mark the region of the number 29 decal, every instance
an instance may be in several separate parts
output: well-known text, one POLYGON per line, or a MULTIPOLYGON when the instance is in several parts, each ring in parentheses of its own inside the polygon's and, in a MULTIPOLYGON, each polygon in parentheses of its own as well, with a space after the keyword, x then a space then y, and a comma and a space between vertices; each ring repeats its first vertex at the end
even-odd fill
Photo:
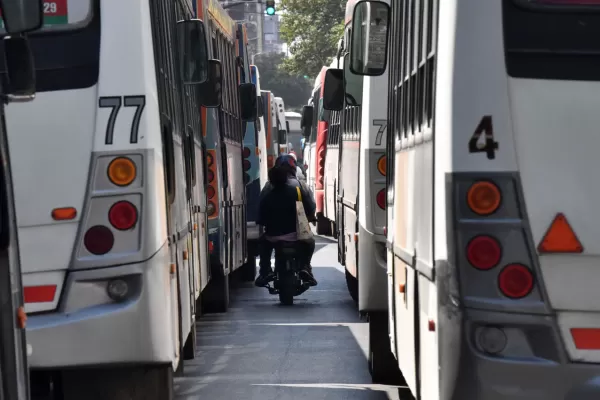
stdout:
POLYGON ((122 105, 125 107, 136 107, 131 125, 130 138, 130 143, 134 144, 138 142, 140 121, 145 105, 146 100, 144 95, 137 95, 135 96, 114 96, 100 97, 98 104, 99 108, 112 108, 107 123, 105 139, 105 144, 112 145, 114 137, 114 129, 118 113, 122 105))
POLYGON ((469 148, 469 153, 476 153, 485 152, 489 160, 495 159, 495 153, 498 149, 498 143, 494 139, 492 117, 488 115, 482 118, 477 127, 468 144, 469 148), (485 134, 484 141, 480 141, 482 134, 485 134))

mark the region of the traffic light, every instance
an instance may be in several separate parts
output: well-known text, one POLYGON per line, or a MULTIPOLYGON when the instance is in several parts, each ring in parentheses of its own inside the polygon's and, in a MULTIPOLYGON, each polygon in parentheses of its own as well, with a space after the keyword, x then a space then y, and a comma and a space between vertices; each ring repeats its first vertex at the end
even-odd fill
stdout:
POLYGON ((275 13, 275 0, 266 0, 266 11, 267 15, 274 15, 275 13))

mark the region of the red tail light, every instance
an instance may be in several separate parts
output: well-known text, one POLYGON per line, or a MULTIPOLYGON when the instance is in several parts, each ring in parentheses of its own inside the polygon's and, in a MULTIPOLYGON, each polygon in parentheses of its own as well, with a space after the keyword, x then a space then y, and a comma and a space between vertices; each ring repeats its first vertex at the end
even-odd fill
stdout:
POLYGON ((207 163, 208 167, 210 167, 212 166, 214 162, 214 159, 212 155, 213 154, 207 153, 206 157, 207 159, 207 163))
POLYGON ((210 186, 208 186, 207 189, 207 196, 210 200, 211 199, 215 196, 216 193, 214 187, 210 186))
POLYGON ((244 171, 248 171, 251 167, 251 162, 249 160, 245 159, 244 161, 243 159, 243 167, 244 171))
POLYGON ((249 148, 247 147, 246 146, 243 150, 243 156, 244 158, 248 158, 250 156, 251 152, 249 148))
POLYGON ((386 207, 386 194, 385 189, 381 189, 377 194, 376 196, 376 200, 377 204, 381 209, 385 209, 386 207))
POLYGON ((214 174, 213 171, 210 170, 207 172, 208 182, 213 182, 214 178, 214 174))
POLYGON ((507 297, 515 299, 523 298, 529 294, 533 288, 533 276, 530 270, 522 264, 510 264, 501 271, 498 278, 499 287, 502 293, 507 297))
POLYGON ((489 236, 478 236, 472 239, 467 246, 467 259, 472 266, 480 270, 488 270, 496 266, 500 261, 502 253, 500 245, 497 240, 489 236))
POLYGON ((138 213, 136 207, 131 203, 127 201, 119 201, 112 206, 109 211, 109 220, 112 226, 119 230, 127 230, 133 228, 137 222, 138 218, 138 213))
POLYGON ((98 225, 90 228, 86 233, 84 237, 84 244, 87 250, 91 253, 95 255, 102 255, 108 253, 112 248, 114 244, 114 237, 111 231, 108 227, 98 225))

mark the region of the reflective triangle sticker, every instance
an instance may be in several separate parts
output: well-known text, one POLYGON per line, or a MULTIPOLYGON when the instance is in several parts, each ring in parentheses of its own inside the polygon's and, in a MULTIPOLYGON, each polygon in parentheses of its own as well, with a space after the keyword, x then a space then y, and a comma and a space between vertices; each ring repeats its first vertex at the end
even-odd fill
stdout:
POLYGON ((558 213, 553 220, 538 247, 538 251, 541 253, 583 253, 583 247, 577 236, 565 217, 562 213, 558 213))

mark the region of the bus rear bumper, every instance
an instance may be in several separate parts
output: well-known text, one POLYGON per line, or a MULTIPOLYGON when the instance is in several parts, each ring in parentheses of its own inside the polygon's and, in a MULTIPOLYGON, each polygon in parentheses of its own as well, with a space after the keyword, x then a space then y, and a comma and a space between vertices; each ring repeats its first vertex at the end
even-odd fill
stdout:
POLYGON ((363 312, 376 311, 386 311, 388 308, 388 298, 387 287, 388 283, 387 270, 387 256, 385 244, 385 237, 382 235, 377 235, 365 229, 361 224, 359 228, 358 245, 358 268, 359 302, 359 311, 363 312))
MULTIPOLYGON (((454 383, 450 382, 453 378, 451 373, 440 381, 440 398, 459 400, 473 399, 485 400, 577 400, 600 399, 600 364, 574 363, 568 360, 553 318, 541 315, 519 315, 508 313, 468 310, 464 328, 463 341, 460 352, 460 360, 455 371, 456 377, 454 383), (492 327, 501 330, 507 338, 502 351, 494 355, 484 352, 482 348, 484 329, 492 327), (451 393, 444 391, 452 387, 451 393)), ((442 371, 448 366, 442 366, 442 371)))
POLYGON ((27 322, 27 340, 32 352, 28 362, 32 368, 53 368, 93 366, 128 363, 171 363, 174 356, 172 330, 171 294, 176 288, 176 275, 170 273, 169 249, 166 243, 153 257, 145 262, 115 267, 69 272, 62 292, 58 310, 50 313, 29 316, 27 322), (107 295, 107 286, 113 279, 120 279, 128 283, 128 290, 125 300, 117 303, 107 295))

